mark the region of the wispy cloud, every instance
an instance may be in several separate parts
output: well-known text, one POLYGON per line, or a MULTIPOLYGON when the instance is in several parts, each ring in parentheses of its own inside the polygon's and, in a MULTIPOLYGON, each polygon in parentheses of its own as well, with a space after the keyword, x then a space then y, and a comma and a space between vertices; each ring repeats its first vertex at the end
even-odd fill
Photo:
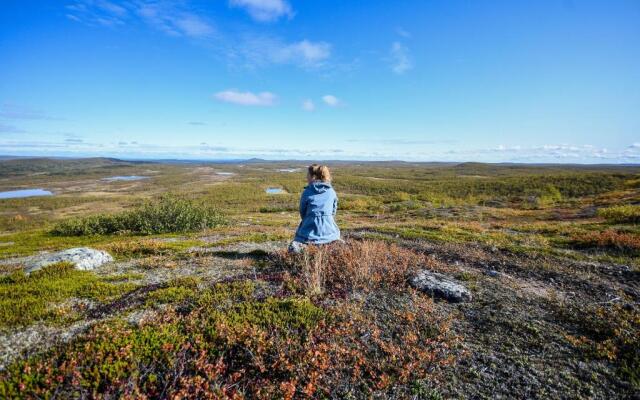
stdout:
POLYGON ((400 138, 386 139, 382 139, 368 138, 366 139, 350 139, 346 142, 355 143, 374 143, 386 145, 406 145, 410 146, 419 145, 437 145, 458 143, 456 140, 448 139, 406 139, 400 138))
POLYGON ((332 95, 325 95, 322 97, 322 101, 326 104, 331 107, 335 107, 341 104, 341 101, 336 97, 332 95))
POLYGON ((306 111, 310 112, 315 110, 315 106, 314 102, 311 99, 307 99, 303 101, 302 105, 302 109, 306 111))
POLYGON ((103 0, 80 0, 66 6, 67 12, 66 17, 74 21, 81 22, 90 25, 99 25, 111 27, 124 24, 129 15, 129 9, 109 1, 103 0))
POLYGON ((412 36, 410 32, 401 27, 397 27, 396 29, 396 33, 400 36, 407 39, 411 38, 412 36))
POLYGON ((399 75, 403 74, 413 68, 413 63, 409 54, 409 49, 404 45, 397 41, 392 44, 390 52, 391 63, 391 67, 393 72, 399 75))
POLYGON ((304 65, 317 65, 327 59, 331 53, 331 46, 325 42, 312 42, 307 40, 303 40, 298 42, 293 43, 283 46, 275 55, 277 61, 298 63, 304 65))
POLYGON ((452 149, 447 151, 446 154, 456 156, 462 159, 473 159, 478 160, 489 159, 502 161, 525 162, 574 162, 578 163, 588 161, 596 161, 605 163, 610 162, 619 162, 623 161, 636 162, 640 160, 640 146, 636 148, 630 146, 622 150, 613 150, 588 144, 583 145, 561 144, 547 144, 538 146, 501 145, 494 147, 479 149, 452 149))
MULTIPOLYGON (((67 6, 67 17, 71 20, 93 26, 100 25, 115 28, 127 23, 140 22, 155 30, 171 36, 198 39, 196 43, 215 53, 234 67, 258 68, 273 65, 291 65, 310 70, 327 66, 332 52, 332 45, 324 41, 317 41, 304 38, 292 41, 247 28, 244 32, 232 34, 218 28, 212 19, 191 5, 189 1, 174 2, 166 0, 133 0, 117 4, 105 1, 91 0, 76 0, 73 4, 67 6), (207 40, 214 37, 215 41, 207 40)), ((284 16, 292 16, 293 12, 288 2, 281 0, 231 0, 229 4, 234 7, 241 7, 247 10, 256 20, 270 20, 284 16)))
POLYGON ((4 103, 0 105, 0 117, 9 119, 24 120, 44 120, 55 119, 48 115, 41 110, 22 105, 20 105, 9 103, 4 103))
POLYGON ((293 12, 291 7, 287 1, 283 0, 230 0, 228 5, 235 7, 244 8, 254 20, 261 22, 271 22, 285 16, 289 18, 293 18, 293 12))
POLYGON ((201 141, 195 144, 166 145, 128 141, 114 141, 107 143, 98 143, 90 141, 69 142, 64 140, 56 141, 49 140, 39 141, 10 140, 0 136, 0 154, 33 155, 117 156, 143 158, 181 158, 186 159, 247 158, 256 157, 280 159, 284 158, 313 159, 388 160, 401 159, 409 161, 473 161, 496 162, 574 163, 640 163, 640 147, 627 146, 621 149, 608 149, 590 145, 552 144, 536 146, 515 146, 503 145, 486 148, 472 148, 462 149, 457 145, 448 150, 439 148, 414 146, 410 151, 385 144, 385 146, 372 149, 361 145, 349 146, 346 141, 342 147, 321 149, 311 146, 305 148, 272 146, 268 147, 235 146, 222 143, 210 144, 201 141))
POLYGON ((241 92, 234 89, 231 89, 219 92, 214 95, 215 98, 221 101, 244 106, 270 106, 274 105, 277 98, 277 96, 270 92, 262 92, 258 93, 248 92, 241 92))
POLYGON ((139 5, 136 10, 137 14, 150 26, 171 36, 183 36, 195 38, 203 38, 212 36, 215 32, 213 24, 202 17, 192 12, 184 10, 178 9, 171 3, 166 3, 148 3, 139 5))
POLYGON ((194 126, 203 126, 208 125, 204 122, 200 121, 191 121, 187 124, 194 126))
POLYGON ((0 133, 25 133, 25 131, 24 130, 19 128, 12 125, 4 124, 0 122, 0 133))
POLYGON ((260 36, 250 35, 243 38, 227 55, 234 61, 240 61, 244 66, 252 68, 270 65, 293 65, 307 69, 319 68, 324 65, 331 55, 331 44, 322 41, 316 42, 305 39, 300 41, 287 43, 278 38, 267 36, 260 36))
POLYGON ((131 1, 119 4, 107 1, 89 0, 77 0, 72 4, 67 6, 67 18, 72 20, 90 25, 100 25, 112 27, 123 25, 132 18, 137 17, 151 27, 172 36, 182 36, 194 38, 204 38, 212 36, 216 32, 213 23, 190 10, 179 2, 162 1, 131 1))

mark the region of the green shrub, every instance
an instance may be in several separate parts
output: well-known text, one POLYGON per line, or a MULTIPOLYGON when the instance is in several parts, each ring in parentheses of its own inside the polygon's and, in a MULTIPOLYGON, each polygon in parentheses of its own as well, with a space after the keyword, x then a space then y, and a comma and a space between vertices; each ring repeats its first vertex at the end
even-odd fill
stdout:
POLYGON ((619 206, 615 206, 598 210, 598 215, 606 219, 610 222, 617 223, 636 223, 640 222, 640 205, 621 205, 619 206))
POLYGON ((132 211, 125 212, 113 215, 99 215, 67 220, 57 224, 50 233, 61 236, 105 235, 103 234, 130 233, 147 235, 152 234, 190 232, 197 231, 206 228, 211 228, 225 223, 224 217, 214 208, 198 204, 192 201, 168 195, 162 197, 157 201, 147 202, 132 211))

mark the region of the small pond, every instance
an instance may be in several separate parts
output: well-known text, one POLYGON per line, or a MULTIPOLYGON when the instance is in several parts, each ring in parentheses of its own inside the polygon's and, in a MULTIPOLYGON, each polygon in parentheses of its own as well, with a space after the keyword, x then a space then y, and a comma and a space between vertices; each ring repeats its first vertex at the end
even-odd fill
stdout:
POLYGON ((300 171, 300 168, 284 168, 282 169, 278 169, 279 172, 287 172, 291 173, 300 171))
POLYGON ((265 190, 265 192, 268 194, 281 194, 286 192, 281 188, 274 187, 270 187, 265 190))
POLYGON ((226 176, 230 176, 235 174, 232 172, 216 172, 217 175, 226 176))
POLYGON ((50 191, 39 188, 35 189, 28 189, 9 191, 0 192, 0 199, 23 198, 27 197, 42 196, 50 196, 54 194, 50 191))
POLYGON ((128 175, 130 176, 115 176, 104 178, 102 180, 111 182, 116 181, 135 181, 140 180, 147 179, 150 177, 146 176, 128 175))

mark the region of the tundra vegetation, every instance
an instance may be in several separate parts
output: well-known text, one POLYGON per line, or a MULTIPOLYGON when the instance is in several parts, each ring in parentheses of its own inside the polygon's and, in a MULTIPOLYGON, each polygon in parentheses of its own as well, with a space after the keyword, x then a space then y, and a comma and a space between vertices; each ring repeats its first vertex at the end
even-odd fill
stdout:
POLYGON ((127 162, 111 159, 59 160, 0 160, 0 191, 39 187, 54 191, 54 196, 0 200, 0 398, 251 398, 384 399, 502 398, 632 398, 640 393, 640 167, 627 166, 545 166, 423 163, 335 163, 331 165, 340 202, 338 219, 346 241, 290 256, 284 250, 298 223, 298 197, 305 183, 303 163, 250 161, 240 164, 127 162), (30 255, 85 245, 111 253, 116 261, 92 271, 78 271, 69 263, 55 264, 26 276, 22 268, 30 255), (454 304, 432 298, 411 288, 406 280, 424 268, 448 276, 472 290, 472 302, 454 304), (150 176, 140 181, 103 181, 114 174, 150 176), (282 194, 266 194, 268 187, 283 188, 282 194))

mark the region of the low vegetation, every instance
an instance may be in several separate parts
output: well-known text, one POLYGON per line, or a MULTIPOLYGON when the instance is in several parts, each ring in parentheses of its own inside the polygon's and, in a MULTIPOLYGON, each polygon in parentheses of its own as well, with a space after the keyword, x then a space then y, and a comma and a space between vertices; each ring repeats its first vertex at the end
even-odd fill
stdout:
POLYGON ((193 201, 172 196, 163 196, 160 200, 148 202, 131 211, 113 215, 98 215, 61 221, 50 232, 55 235, 66 236, 84 236, 129 233, 147 235, 154 234, 191 232, 219 226, 225 222, 225 218, 214 208, 198 204, 193 201))
POLYGON ((581 351, 586 358, 592 358, 610 361, 615 364, 619 374, 640 388, 640 332, 640 310, 632 304, 622 302, 620 297, 615 302, 599 305, 576 306, 564 304, 558 308, 558 313, 564 318, 571 323, 574 328, 573 334, 567 335, 567 339, 581 351))
POLYGON ((0 374, 0 396, 7 398, 26 395, 30 397, 71 396, 87 397, 216 398, 280 398, 323 397, 346 398, 363 393, 383 395, 389 390, 403 390, 408 396, 416 379, 423 378, 433 367, 451 362, 451 356, 443 349, 449 347, 455 337, 448 333, 448 324, 436 317, 431 310, 432 302, 427 298, 408 296, 404 307, 389 310, 387 315, 377 314, 366 304, 343 303, 333 306, 320 307, 304 297, 278 297, 256 298, 256 284, 247 281, 217 285, 198 291, 193 285, 173 284, 169 287, 192 290, 188 294, 168 295, 166 288, 152 299, 177 304, 188 302, 189 307, 180 314, 171 311, 155 322, 136 327, 120 322, 98 325, 82 338, 69 345, 14 364, 0 374))
POLYGON ((125 163, 103 159, 69 163, 65 160, 11 161, 0 185, 4 189, 56 186, 55 197, 0 200, 0 259, 83 246, 108 251, 116 260, 93 271, 77 271, 67 264, 54 265, 26 276, 15 262, 0 265, 0 398, 365 399, 527 398, 632 398, 640 390, 638 350, 640 289, 639 167, 628 166, 525 166, 521 165, 385 163, 335 163, 331 165, 340 201, 337 219, 346 242, 310 248, 298 256, 283 252, 299 221, 298 197, 305 184, 303 163, 248 162, 241 164, 125 163), (411 289, 406 280, 423 268, 439 272, 466 286, 474 294, 471 303, 447 303, 411 289), (101 179, 112 175, 146 175, 148 180, 110 183, 101 179), (284 194, 266 194, 266 187, 283 187, 284 194))
POLYGON ((619 253, 631 255, 636 255, 640 253, 640 235, 632 233, 621 232, 613 229, 606 229, 608 230, 591 232, 582 234, 573 238, 573 243, 580 248, 606 250, 613 251, 619 253))
POLYGON ((617 206, 600 209, 598 212, 598 215, 613 223, 640 223, 640 205, 621 205, 617 206))
POLYGON ((104 301, 134 289, 134 285, 126 283, 117 284, 104 281, 91 272, 75 270, 73 265, 68 263, 58 263, 46 267, 27 276, 20 270, 4 276, 0 277, 0 329, 27 325, 37 321, 59 321, 69 318, 64 309, 53 307, 57 304, 70 298, 77 298, 104 301))

